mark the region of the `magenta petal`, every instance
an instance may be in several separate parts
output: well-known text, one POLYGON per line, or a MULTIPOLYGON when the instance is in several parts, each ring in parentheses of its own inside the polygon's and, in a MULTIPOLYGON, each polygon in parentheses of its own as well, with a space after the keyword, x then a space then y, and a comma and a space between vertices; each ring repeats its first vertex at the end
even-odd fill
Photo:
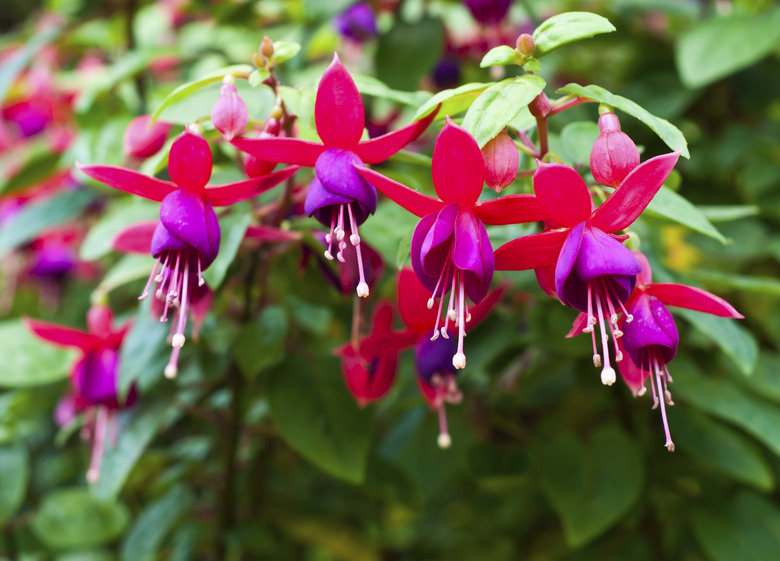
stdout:
POLYGON ((456 268, 464 272, 465 289, 468 296, 475 304, 479 303, 486 295, 492 281, 495 266, 492 246, 487 235, 484 225, 469 212, 461 212, 458 217, 452 254, 453 263, 456 268))
POLYGON ((91 405, 102 405, 112 408, 118 407, 117 398, 117 390, 119 357, 116 349, 110 348, 104 348, 96 351, 89 352, 75 365, 72 375, 72 381, 77 396, 91 405))
POLYGON ((413 123, 407 126, 372 139, 361 142, 353 149, 358 155, 362 161, 368 164, 376 164, 384 161, 408 144, 418 138, 426 129, 433 120, 438 110, 438 109, 421 120, 413 123))
POLYGON ((78 348, 84 350, 89 350, 99 343, 98 338, 84 331, 55 324, 36 320, 24 317, 23 321, 26 327, 36 336, 49 342, 59 345, 78 348))
POLYGON ((453 238, 455 234, 455 226, 458 215, 458 205, 452 204, 446 206, 439 212, 424 239, 420 251, 420 259, 424 270, 427 276, 438 278, 449 262, 453 238))
POLYGON ((160 202, 169 194, 177 188, 174 183, 147 176, 132 170, 116 166, 98 165, 81 165, 77 163, 77 168, 90 177, 114 188, 155 201, 160 202))
POLYGON ((561 226, 572 227, 588 219, 591 215, 593 204, 585 182, 575 170, 563 164, 549 164, 540 162, 533 178, 534 191, 542 208, 552 221, 561 226))
POLYGON ((485 224, 490 225, 503 225, 533 222, 546 220, 548 217, 542 208, 536 196, 527 194, 510 195, 487 201, 476 203, 473 213, 485 224))
POLYGON ((632 251, 634 256, 640 264, 642 269, 637 278, 637 285, 650 285, 652 282, 652 270, 646 256, 639 251, 632 251))
POLYGON ((304 203, 304 212, 309 216, 314 215, 323 225, 330 226, 333 208, 338 205, 347 204, 353 200, 343 195, 330 192, 315 175, 310 185, 304 203))
POLYGON ((111 245, 116 250, 125 253, 137 253, 144 254, 149 253, 152 239, 155 229, 160 222, 154 221, 146 221, 132 225, 120 231, 114 238, 111 245))
MULTIPOLYGON (((353 151, 341 149, 328 149, 321 154, 315 166, 315 174, 325 188, 332 193, 343 196, 352 201, 360 203, 362 210, 362 214, 366 215, 375 212, 377 203, 377 196, 376 189, 362 176, 355 171, 364 165, 353 151)), ((363 221, 358 219, 358 223, 363 221)))
POLYGON ((593 225, 605 232, 611 233, 625 229, 641 214, 661 187, 675 166, 680 154, 679 150, 672 153, 655 157, 637 166, 623 181, 620 185, 593 214, 591 221, 593 225))
POLYGON ((179 186, 199 190, 207 184, 212 172, 212 154, 208 142, 200 135, 193 132, 188 127, 172 144, 168 159, 168 172, 173 182, 179 186))
POLYGON ((606 275, 619 275, 636 276, 641 270, 641 266, 632 253, 623 244, 596 228, 585 227, 584 230, 578 258, 575 264, 575 272, 584 282, 588 282, 599 276, 606 275))
MULTIPOLYGON (((633 300, 627 310, 633 318, 631 322, 625 321, 622 325, 623 335, 622 346, 637 359, 639 351, 649 347, 654 347, 661 352, 661 356, 666 364, 675 357, 679 340, 679 336, 674 320, 664 305, 659 300, 649 295, 643 294, 638 298, 633 300)), ((634 361, 640 363, 639 359, 634 361)))
POLYGON ((166 229, 162 222, 157 222, 153 235, 150 247, 151 255, 156 258, 160 256, 163 251, 180 251, 190 248, 189 244, 166 229))
POLYGON ((421 337, 416 345, 414 355, 417 372, 420 378, 427 384, 431 384, 434 375, 441 375, 446 373, 455 374, 456 370, 453 364, 453 357, 457 351, 457 342, 455 338, 448 338, 440 337, 434 340, 427 337, 421 337))
POLYGON ((376 189, 413 214, 419 217, 424 217, 432 213, 438 213, 444 206, 443 202, 423 194, 388 178, 372 170, 362 167, 356 167, 357 172, 372 184, 376 189))
POLYGON ((673 283, 655 283, 644 288, 646 292, 654 296, 666 305, 679 307, 723 317, 742 319, 744 316, 726 301, 719 297, 702 289, 673 283))
POLYGON ((582 306, 587 304, 584 294, 580 296, 588 288, 573 272, 576 261, 579 256, 585 228, 585 223, 580 223, 569 231, 561 248, 555 268, 555 290, 562 302, 577 309, 583 309, 582 306), (572 301, 573 297, 577 301, 572 301))
POLYGON ((349 74, 339 60, 338 56, 335 52, 333 60, 323 75, 318 86, 315 104, 315 121, 318 134, 327 147, 354 148, 360 140, 364 130, 364 108, 360 95, 354 82, 349 74))
MULTIPOLYGON (((420 282, 429 293, 433 293, 436 288, 441 270, 436 271, 433 275, 429 275, 423 265, 423 259, 427 256, 423 254, 422 248, 429 232, 437 218, 437 214, 429 214, 421 219, 414 231, 411 244, 411 262, 415 275, 420 282)), ((444 293, 443 286, 440 286, 435 296, 439 296, 444 293)), ((443 285, 448 284, 444 281, 443 285)), ((448 285, 445 289, 449 289, 448 285)))
POLYGON ((221 185, 207 185, 204 194, 207 200, 215 206, 228 206, 258 195, 274 187, 292 176, 299 168, 298 166, 290 166, 273 173, 233 183, 221 185))
POLYGON ((497 249, 494 254, 496 270, 522 270, 535 269, 555 266, 562 246, 567 235, 568 230, 552 230, 519 238, 506 243, 497 249))
POLYGON ((454 123, 447 116, 447 123, 439 135, 434 148, 432 162, 432 174, 434 186, 440 199, 446 203, 456 203, 462 206, 471 206, 476 203, 481 193, 484 179, 484 164, 482 154, 477 143, 467 131, 454 123))
POLYGON ((220 238, 220 231, 216 216, 210 203, 206 202, 198 195, 182 189, 174 192, 163 201, 160 211, 160 220, 167 230, 176 237, 185 242, 200 254, 204 270, 211 263, 216 256, 219 248, 220 238))

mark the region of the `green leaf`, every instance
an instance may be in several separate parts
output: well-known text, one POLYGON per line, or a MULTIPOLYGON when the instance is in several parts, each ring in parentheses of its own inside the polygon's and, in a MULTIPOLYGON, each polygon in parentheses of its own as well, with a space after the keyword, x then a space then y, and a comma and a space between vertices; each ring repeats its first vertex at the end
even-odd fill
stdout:
POLYGON ((62 30, 62 26, 42 26, 40 31, 24 42, 21 47, 5 59, 3 64, 0 68, 0 102, 5 101, 7 95, 14 83, 16 78, 41 50, 58 36, 62 30))
POLYGON ((734 363, 745 376, 752 374, 758 359, 758 345, 753 335, 735 319, 716 317, 708 314, 682 309, 676 311, 688 320, 698 330, 717 344, 720 348, 734 363))
POLYGON ((270 71, 264 68, 258 68, 251 72, 248 78, 249 85, 253 87, 258 87, 262 85, 264 81, 270 77, 270 71))
POLYGON ((444 36, 442 22, 437 18, 426 15, 414 24, 398 19, 387 33, 382 34, 379 39, 375 57, 377 78, 393 89, 408 91, 417 90, 421 79, 432 70, 439 57, 444 36))
POLYGON ((743 429, 765 445, 776 455, 780 455, 780 412, 775 404, 749 393, 728 380, 705 377, 694 364, 680 356, 670 366, 670 370, 675 379, 672 395, 681 397, 701 410, 743 429))
POLYGON ((369 458, 363 488, 372 496, 393 504, 402 505, 414 511, 418 511, 422 506, 423 500, 419 489, 406 472, 393 463, 379 456, 373 455, 369 458))
POLYGON ((216 259, 209 268, 203 272, 203 277, 212 289, 217 290, 222 283, 230 266, 233 262, 246 232, 248 226, 252 220, 251 208, 247 205, 233 206, 233 212, 228 216, 220 219, 221 230, 223 234, 219 252, 216 259))
POLYGON ((437 93, 419 108, 412 120, 420 120, 429 114, 441 103, 441 107, 436 115, 436 119, 442 119, 448 116, 454 116, 466 110, 478 96, 488 88, 492 84, 484 83, 468 83, 453 89, 447 89, 437 93))
POLYGON ((364 479, 372 430, 372 410, 360 409, 346 389, 340 371, 339 361, 333 357, 324 357, 315 361, 297 354, 292 356, 267 377, 267 398, 272 416, 281 435, 290 446, 327 473, 354 483, 361 483, 364 479))
POLYGON ((695 206, 679 194, 664 186, 658 192, 647 207, 645 211, 647 215, 670 220, 686 226, 695 231, 717 240, 724 244, 729 242, 695 206))
POLYGON ((129 516, 127 510, 122 504, 114 502, 101 502, 91 495, 87 489, 82 488, 59 489, 46 495, 40 508, 32 520, 32 528, 37 537, 48 546, 54 549, 83 548, 101 545, 110 542, 119 536, 128 522, 129 516))
POLYGON ((415 229, 414 227, 409 229, 399 242, 398 246, 398 250, 396 258, 396 269, 401 270, 410 258, 411 248, 411 242, 415 229))
POLYGON ((497 135, 535 98, 544 90, 545 82, 539 75, 527 74, 516 78, 505 80, 494 85, 482 92, 469 108, 463 120, 462 125, 476 140, 480 148, 497 135))
POLYGON ((563 45, 576 41, 593 37, 594 35, 616 31, 615 27, 604 17, 588 12, 566 12, 551 17, 540 24, 534 31, 532 35, 536 46, 533 55, 538 58, 563 45))
POLYGON ((27 488, 30 475, 30 469, 27 451, 24 445, 20 443, 16 443, 0 447, 0 496, 0 525, 4 525, 12 519, 24 501, 27 492, 27 488))
POLYGON ((678 71, 682 82, 689 88, 700 88, 754 64, 777 49, 780 38, 780 9, 776 8, 770 12, 752 15, 734 14, 701 22, 686 32, 676 43, 675 56, 678 71))
POLYGON ((480 63, 480 68, 485 68, 489 66, 502 66, 512 64, 518 64, 518 59, 516 54, 516 50, 509 46, 505 45, 501 45, 491 49, 488 53, 485 54, 480 63))
POLYGON ((51 152, 47 148, 33 151, 27 158, 21 168, 17 171, 0 186, 0 195, 7 195, 41 182, 55 172, 59 164, 62 157, 62 153, 51 152))
POLYGON ((247 75, 253 71, 253 66, 246 64, 241 64, 224 67, 207 74, 197 80, 186 83, 178 87, 165 98, 153 115, 153 120, 158 118, 165 108, 173 104, 183 100, 201 88, 210 84, 222 81, 225 76, 229 74, 245 74, 247 75))
POLYGON ((75 219, 94 199, 95 193, 89 189, 78 189, 76 190, 63 192, 41 202, 32 203, 24 206, 21 211, 6 222, 0 228, 0 257, 5 256, 11 250, 32 240, 45 229, 75 219))
POLYGON ((171 347, 167 340, 170 330, 170 323, 161 323, 157 317, 151 317, 150 306, 153 293, 143 304, 139 306, 131 328, 126 335, 120 350, 119 377, 120 395, 126 395, 132 385, 136 383, 139 391, 143 394, 161 380, 171 352, 171 347))
POLYGON ((276 364, 285 356, 285 339, 289 326, 289 319, 286 311, 283 307, 274 305, 264 308, 258 318, 244 326, 235 338, 233 349, 234 357, 241 372, 249 379, 253 379, 264 369, 276 364))
POLYGON ((560 434, 542 446, 539 462, 542 488, 562 521, 567 543, 573 547, 578 547, 594 539, 623 518, 638 499, 642 488, 644 470, 639 451, 632 441, 618 427, 606 426, 596 430, 589 442, 585 443, 571 433, 560 434))
POLYGON ((113 290, 130 282, 140 279, 145 278, 149 276, 154 266, 154 261, 150 256, 134 254, 129 254, 121 257, 106 273, 101 281, 93 292, 92 301, 98 301, 104 298, 113 290))
POLYGON ((751 485, 760 490, 768 491, 774 488, 774 476, 771 468, 756 445, 736 431, 689 408, 675 408, 668 409, 669 421, 677 448, 700 459, 702 463, 727 475, 738 481, 751 485))
POLYGON ((772 277, 761 277, 747 276, 718 271, 694 270, 689 274, 699 281, 709 286, 720 289, 730 289, 770 296, 780 296, 780 280, 772 277))
POLYGON ((702 549, 711 561, 765 561, 775 558, 780 550, 780 511, 775 503, 770 499, 748 491, 743 491, 727 504, 718 503, 718 508, 696 509, 692 518, 693 532, 702 549))
POLYGON ((295 42, 281 41, 273 42, 274 50, 271 60, 276 64, 282 63, 294 57, 301 49, 301 45, 295 42))
POLYGON ((177 523, 182 514, 190 509, 193 503, 193 497, 189 490, 183 485, 179 484, 175 486, 163 496, 152 502, 140 513, 123 539, 120 550, 120 557, 122 561, 150 561, 154 559, 166 536, 177 523))
POLYGON ((528 451, 521 448, 503 446, 496 443, 483 441, 476 443, 469 448, 466 455, 467 467, 482 487, 500 492, 509 488, 513 488, 519 483, 525 480, 529 470, 528 451))
POLYGON ((561 132, 561 140, 564 149, 569 158, 569 164, 588 164, 590 159, 590 153, 596 140, 600 133, 598 126, 595 122, 589 121, 580 121, 567 124, 561 132))
POLYGON ((365 75, 353 75, 352 77, 360 93, 366 95, 388 100, 416 108, 431 98, 431 94, 423 91, 411 92, 398 91, 390 88, 379 80, 373 77, 365 75))
POLYGON ((396 263, 401 249, 401 244, 408 235, 409 231, 413 231, 419 219, 401 207, 389 201, 382 201, 378 207, 378 211, 370 221, 366 221, 360 228, 360 236, 381 255, 386 264, 396 263))
POLYGON ((0 322, 0 354, 3 358, 3 363, 0 369, 0 387, 17 388, 28 387, 52 383, 67 378, 69 367, 76 353, 71 350, 66 350, 51 345, 37 338, 18 319, 0 322))
POLYGON ((736 378, 737 382, 749 388, 758 395, 776 402, 780 402, 780 355, 767 351, 762 351, 754 373, 750 377, 739 376, 736 378))
POLYGON ((681 149, 681 155, 686 158, 690 157, 685 138, 681 131, 668 121, 652 114, 634 102, 624 97, 613 94, 605 89, 595 85, 582 86, 578 84, 571 83, 556 91, 560 94, 569 94, 590 99, 606 104, 623 111, 643 122, 657 134, 672 150, 681 149))
POLYGON ((130 225, 145 221, 158 220, 160 205, 143 199, 132 197, 122 197, 111 202, 107 210, 91 228, 82 243, 79 252, 79 257, 86 261, 93 261, 102 257, 111 251, 113 240, 119 232, 130 225))
POLYGON ((86 86, 82 86, 80 93, 75 103, 75 109, 77 113, 87 113, 91 111, 99 95, 110 90, 115 87, 121 82, 141 73, 149 67, 151 61, 161 53, 156 51, 148 50, 141 51, 137 50, 132 50, 127 52, 112 64, 107 67, 107 71, 100 74, 96 80, 92 81, 86 86))
POLYGON ((732 221, 751 216, 757 216, 761 209, 755 205, 716 205, 710 206, 700 205, 696 207, 706 218, 712 222, 725 222, 732 221))
POLYGON ((147 399, 142 403, 133 407, 126 416, 121 419, 123 429, 119 432, 117 445, 107 445, 102 460, 99 480, 91 489, 93 495, 99 500, 107 501, 115 499, 121 490, 130 472, 156 434, 171 416, 171 408, 170 397, 154 401, 147 399))

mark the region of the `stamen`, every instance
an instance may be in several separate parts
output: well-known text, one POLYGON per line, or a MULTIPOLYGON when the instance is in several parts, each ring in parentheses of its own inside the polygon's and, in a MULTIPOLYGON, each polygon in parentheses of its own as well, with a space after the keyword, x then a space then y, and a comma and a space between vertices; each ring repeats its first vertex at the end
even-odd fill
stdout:
POLYGON ((107 416, 108 412, 107 407, 97 406, 95 423, 95 427, 93 435, 93 444, 90 465, 86 475, 86 479, 90 484, 94 484, 98 482, 100 477, 100 469, 105 446, 105 440, 107 424, 107 416))
POLYGON ((142 293, 138 298, 139 302, 145 300, 148 296, 148 291, 154 278, 156 277, 157 270, 159 266, 162 255, 159 256, 157 260, 153 269, 149 277, 142 293))
POLYGON ((446 314, 444 326, 441 331, 442 335, 445 339, 449 339, 447 331, 449 324, 449 320, 454 322, 457 318, 457 314, 454 308, 454 302, 456 290, 456 281, 457 275, 453 274, 451 290, 450 291, 450 296, 448 305, 448 309, 446 314))
MULTIPOLYGON (((435 341, 439 336, 439 332, 438 328, 443 306, 443 296, 439 300, 439 305, 436 317, 433 336, 432 335, 431 341, 435 341)), ((434 296, 438 287, 437 283, 437 288, 434 292, 434 296)), ((447 338, 446 333, 444 338, 447 338)), ((439 280, 441 282, 441 276, 439 280)), ((447 268, 445 266, 445 271, 447 268)))
POLYGON ((179 275, 179 269, 181 258, 182 251, 178 251, 177 254, 175 266, 173 276, 170 281, 169 286, 169 292, 167 296, 168 300, 172 302, 177 298, 178 294, 177 288, 180 280, 179 275))
POLYGON ((197 259, 198 281, 198 286, 202 287, 205 283, 205 279, 202 278, 201 264, 200 253, 198 253, 197 255, 197 259))
MULTIPOLYGON (((459 335, 458 348, 456 353, 453 357, 453 366, 457 369, 463 369, 466 365, 466 357, 463 351, 463 341, 465 334, 465 322, 461 320, 464 316, 465 301, 464 286, 462 278, 459 278, 459 319, 460 317, 459 326, 459 335)), ((460 271, 459 276, 463 274, 460 271)))
POLYGON ((346 204, 348 212, 350 221, 350 230, 352 233, 350 237, 350 241, 353 246, 358 246, 361 240, 357 228, 358 226, 354 219, 352 208, 351 204, 346 204))
POLYGON ((655 357, 653 360, 657 386, 659 393, 658 400, 660 401, 662 418, 663 422, 666 439, 665 447, 671 452, 674 452, 675 446, 671 438, 665 407, 665 396, 661 395, 662 388, 661 371, 658 365, 658 361, 655 357))
POLYGON ((178 367, 177 367, 179 355, 182 347, 174 346, 169 361, 164 370, 164 374, 166 378, 171 379, 176 378, 178 371, 178 367))
MULTIPOLYGON (((587 284, 587 324, 585 328, 583 328, 583 332, 593 334, 594 330, 595 319, 593 315, 592 296, 592 287, 590 281, 587 284)), ((595 337, 593 337, 594 357, 597 355, 596 350, 595 337)))
POLYGON ((182 282, 182 290, 181 307, 179 311, 179 317, 178 328, 172 339, 172 347, 182 348, 185 342, 185 337, 184 333, 187 319, 188 291, 189 261, 188 260, 185 264, 182 282))
POLYGON ((596 302, 599 326, 601 334, 602 350, 604 354, 604 367, 601 374, 601 379, 603 384, 609 386, 613 385, 616 380, 616 374, 609 361, 609 356, 607 335, 604 323, 604 317, 600 298, 597 297, 596 302))
POLYGON ((444 399, 442 397, 439 392, 439 387, 435 385, 437 398, 436 399, 440 432, 437 441, 439 447, 443 449, 450 448, 452 441, 448 431, 446 412, 444 399))

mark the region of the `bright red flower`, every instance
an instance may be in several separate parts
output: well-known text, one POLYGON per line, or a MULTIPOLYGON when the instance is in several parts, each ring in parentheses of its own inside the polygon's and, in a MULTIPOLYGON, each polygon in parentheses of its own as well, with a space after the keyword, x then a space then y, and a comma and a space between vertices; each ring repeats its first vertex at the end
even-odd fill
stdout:
MULTIPOLYGON (((534 190, 542 207, 556 227, 509 242, 495 252, 496 268, 500 270, 515 270, 555 268, 554 278, 556 294, 564 304, 587 313, 587 324, 583 330, 592 333, 594 366, 602 366, 602 356, 597 352, 595 325, 600 325, 603 358, 602 383, 612 385, 617 377, 609 359, 607 327, 615 340, 622 335, 617 325, 618 314, 631 294, 641 267, 615 233, 627 228, 644 210, 670 173, 680 155, 679 151, 653 158, 636 167, 602 205, 595 209, 586 184, 575 170, 565 165, 540 163, 534 176, 534 190)), ((615 342, 615 361, 620 362, 622 356, 615 342)), ((540 276, 548 283, 550 277, 545 273, 540 276)))
POLYGON ((484 170, 482 153, 476 142, 466 130, 454 124, 447 117, 447 123, 441 132, 434 148, 432 163, 433 184, 440 199, 424 195, 371 170, 356 167, 357 172, 371 182, 383 193, 410 212, 422 218, 414 233, 411 246, 411 259, 415 274, 431 295, 426 304, 428 308, 432 308, 436 297, 441 297, 434 325, 433 338, 448 337, 447 330, 450 320, 459 328, 459 338, 457 351, 453 358, 455 368, 465 368, 466 359, 463 349, 463 340, 469 316, 466 295, 477 305, 485 296, 491 283, 494 270, 493 251, 484 224, 509 224, 542 220, 547 216, 533 195, 513 195, 478 203, 483 184, 484 170), (449 291, 450 297, 443 328, 439 331, 439 317, 442 313, 444 297, 449 291))

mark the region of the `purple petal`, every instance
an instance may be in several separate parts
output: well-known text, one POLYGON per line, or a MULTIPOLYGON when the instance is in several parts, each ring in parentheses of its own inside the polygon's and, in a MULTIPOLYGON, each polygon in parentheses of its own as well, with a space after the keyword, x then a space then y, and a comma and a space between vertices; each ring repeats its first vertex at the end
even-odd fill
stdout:
MULTIPOLYGON (((422 246, 429 232, 437 218, 437 214, 432 213, 422 218, 418 224, 414 232, 411 245, 411 261, 414 272, 417 278, 427 291, 431 294, 436 288, 441 270, 436 271, 435 276, 428 275, 423 266, 423 259, 422 246)), ((443 293, 443 286, 440 286, 436 295, 440 297, 443 293)), ((449 282, 441 283, 449 288, 449 282)))
MULTIPOLYGON (((633 316, 632 322, 623 322, 623 338, 622 343, 625 349, 633 354, 652 346, 660 350, 665 362, 669 362, 675 356, 679 340, 678 332, 674 321, 671 315, 664 305, 653 296, 643 294, 632 302, 627 311, 633 316)), ((641 360, 636 362, 641 365, 641 360)))
POLYGON ((569 231, 561 248, 555 268, 555 290, 563 303, 577 309, 587 309, 586 294, 581 296, 582 292, 587 290, 586 286, 576 275, 572 273, 575 262, 579 254, 584 232, 585 223, 580 223, 569 231))
POLYGON ((186 190, 180 189, 167 196, 161 205, 160 218, 162 224, 173 235, 186 243, 200 254, 202 266, 204 270, 215 259, 219 249, 220 239, 220 230, 216 215, 211 204, 204 201, 199 195, 186 190))
POLYGON ((315 165, 315 174, 325 188, 330 192, 360 203, 370 214, 376 211, 377 197, 376 189, 356 171, 355 166, 365 167, 363 163, 355 153, 348 150, 338 149, 328 149, 320 155, 315 165))
POLYGON ((116 408, 117 399, 118 364, 119 360, 117 351, 112 348, 105 348, 101 350, 86 353, 82 359, 75 365, 72 376, 72 380, 78 397, 92 405, 103 405, 116 408))
POLYGON ((453 357, 457 349, 457 343, 455 337, 447 339, 441 336, 432 342, 427 335, 423 335, 415 348, 415 352, 414 356, 418 374, 427 384, 432 384, 432 379, 434 375, 448 373, 453 375, 457 372, 452 363, 453 357))
POLYGON ((493 250, 484 226, 471 212, 461 212, 458 217, 452 254, 452 261, 456 268, 464 272, 465 289, 468 296, 475 304, 480 302, 487 293, 494 273, 494 261, 493 250))
POLYGON ((420 250, 422 265, 427 275, 438 278, 449 261, 452 241, 455 233, 455 225, 458 214, 458 208, 456 204, 446 205, 437 215, 436 219, 425 237, 420 250))
POLYGON ((641 266, 629 249, 613 238, 595 227, 585 227, 578 257, 575 263, 575 272, 583 281, 587 282, 599 276, 606 275, 638 275, 641 271, 641 266))

